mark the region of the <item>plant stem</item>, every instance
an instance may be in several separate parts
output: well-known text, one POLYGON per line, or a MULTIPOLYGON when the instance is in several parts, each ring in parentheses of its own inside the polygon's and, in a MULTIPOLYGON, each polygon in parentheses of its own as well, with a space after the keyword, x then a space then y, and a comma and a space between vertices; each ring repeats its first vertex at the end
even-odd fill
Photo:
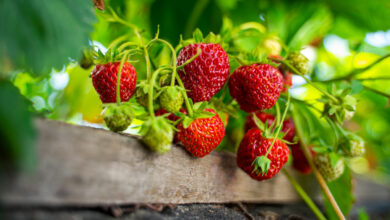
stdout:
POLYGON ((389 98, 390 98, 390 94, 385 93, 383 92, 370 87, 363 85, 364 88, 368 90, 383 96, 389 98))
POLYGON ((197 52, 194 56, 187 60, 182 64, 179 66, 177 66, 177 69, 180 69, 185 68, 183 67, 190 63, 198 57, 202 52, 203 51, 199 48, 198 47, 197 52))
POLYGON ((290 96, 288 93, 288 99, 285 110, 281 119, 280 123, 278 124, 278 128, 275 134, 271 144, 267 151, 265 155, 265 157, 267 157, 275 142, 281 130, 281 129, 283 126, 282 124, 287 114, 290 102, 290 96))
POLYGON ((195 27, 199 17, 207 5, 209 1, 210 0, 199 0, 197 1, 196 1, 195 5, 187 23, 184 33, 185 37, 190 37, 191 33, 195 27))
POLYGON ((116 92, 116 100, 117 104, 120 104, 121 102, 120 92, 121 76, 124 63, 127 59, 128 54, 124 55, 120 63, 120 65, 118 69, 117 77, 116 92))
MULTIPOLYGON (((369 65, 363 68, 357 69, 352 70, 350 73, 344 76, 339 77, 327 80, 321 81, 320 82, 326 83, 338 81, 345 80, 350 80, 355 76, 368 70, 376 65, 387 58, 389 58, 390 56, 390 54, 386 54, 375 61, 369 65)), ((358 78, 357 80, 359 80, 358 78)))
POLYGON ((158 42, 157 41, 165 44, 169 47, 172 53, 173 59, 172 58, 173 66, 173 70, 171 78, 171 86, 173 86, 175 85, 175 81, 177 70, 177 59, 176 52, 172 45, 168 42, 165 40, 156 38, 152 40, 147 44, 149 45, 154 42, 158 42))
POLYGON ((287 61, 275 58, 269 57, 268 58, 268 59, 279 62, 285 65, 286 66, 296 74, 300 76, 305 79, 306 82, 315 88, 326 96, 333 100, 336 104, 337 103, 339 102, 337 98, 327 92, 319 87, 315 84, 305 76, 301 73, 295 68, 287 62, 287 61))
MULTIPOLYGON (((302 131, 299 128, 299 126, 295 126, 297 127, 296 132, 298 137, 300 141, 301 148, 308 162, 311 167, 316 178, 319 184, 325 195, 328 199, 329 200, 332 207, 335 212, 340 220, 345 220, 345 218, 338 205, 327 185, 326 182, 314 164, 312 158, 311 154, 303 137, 302 131)), ((297 124, 297 120, 296 115, 297 114, 295 109, 293 109, 293 119, 295 124, 297 124)))
POLYGON ((179 75, 177 73, 176 78, 177 82, 178 81, 179 86, 183 88, 185 90, 183 91, 182 92, 183 96, 185 101, 185 103, 188 113, 190 117, 193 117, 193 111, 189 101, 189 99, 186 92, 185 88, 181 80, 179 75))
POLYGON ((153 94, 154 84, 157 77, 160 72, 167 69, 171 69, 171 67, 162 67, 164 68, 160 68, 154 71, 152 76, 149 82, 148 100, 148 110, 151 117, 154 118, 153 98, 153 94))
POLYGON ((144 43, 141 35, 136 26, 132 24, 127 22, 119 17, 115 12, 115 11, 110 8, 109 10, 110 10, 114 20, 119 23, 123 24, 123 25, 127 26, 132 29, 139 40, 140 42, 141 48, 143 49, 146 63, 147 77, 148 80, 150 78, 151 70, 151 65, 148 52, 146 47, 144 43))
POLYGON ((291 184, 295 189, 297 192, 306 203, 313 212, 317 217, 318 219, 322 220, 326 220, 325 216, 322 213, 316 205, 306 193, 303 189, 299 184, 300 183, 296 182, 294 178, 290 175, 286 169, 282 169, 283 172, 291 184))

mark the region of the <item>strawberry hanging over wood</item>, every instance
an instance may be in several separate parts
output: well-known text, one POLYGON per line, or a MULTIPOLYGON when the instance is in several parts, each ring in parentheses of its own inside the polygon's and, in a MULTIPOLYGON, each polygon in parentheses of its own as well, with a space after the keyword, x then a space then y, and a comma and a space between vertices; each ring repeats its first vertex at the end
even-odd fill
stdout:
POLYGON ((194 101, 192 102, 208 101, 223 87, 229 75, 230 67, 228 56, 219 44, 211 43, 198 43, 185 46, 180 52, 177 61, 177 65, 180 66, 198 53, 199 48, 201 51, 200 55, 191 62, 184 66, 183 70, 178 71, 180 77, 183 82, 184 86, 188 90, 187 95, 194 101))
POLYGON ((237 165, 250 176, 254 179, 260 181, 272 178, 280 171, 283 166, 287 161, 289 156, 289 150, 286 144, 279 139, 276 139, 267 157, 269 161, 269 167, 267 172, 263 172, 261 166, 263 162, 261 160, 268 150, 273 140, 272 138, 267 138, 263 137, 263 133, 260 129, 256 128, 252 128, 247 132, 238 149, 237 156, 237 165))
MULTIPOLYGON (((180 117, 184 118, 182 122, 178 125, 177 130, 176 139, 184 145, 187 151, 196 157, 202 157, 208 154, 218 146, 221 142, 225 134, 225 128, 223 122, 215 111, 211 109, 204 109, 203 111, 204 106, 199 108, 198 112, 194 112, 195 119, 187 118, 182 112, 180 117)), ((196 104, 195 107, 196 110, 196 104)))
MULTIPOLYGON (((116 102, 116 90, 118 70, 121 62, 111 62, 103 64, 97 64, 91 74, 93 84, 103 103, 112 103, 116 102)), ((120 79, 120 97, 122 102, 125 102, 129 100, 133 94, 136 86, 136 81, 137 77, 136 72, 133 66, 128 62, 124 62, 120 79)))
MULTIPOLYGON (((312 170, 310 165, 301 148, 300 143, 296 143, 298 144, 291 145, 291 150, 293 158, 293 167, 300 172, 304 174, 307 174, 311 172, 311 170, 312 170)), ((312 155, 314 155, 314 151, 311 150, 312 155)))
POLYGON ((271 65, 267 64, 262 64, 254 63, 254 64, 242 66, 235 70, 230 78, 229 83, 229 88, 231 96, 239 103, 241 109, 247 112, 253 112, 271 108, 276 102, 283 88, 283 78, 279 70, 271 65))

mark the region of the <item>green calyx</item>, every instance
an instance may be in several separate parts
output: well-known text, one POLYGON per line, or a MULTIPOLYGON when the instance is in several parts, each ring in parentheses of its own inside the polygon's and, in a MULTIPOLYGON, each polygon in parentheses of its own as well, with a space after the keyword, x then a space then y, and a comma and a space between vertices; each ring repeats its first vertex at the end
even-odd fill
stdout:
POLYGON ((183 89, 181 87, 175 86, 168 86, 162 88, 161 93, 159 97, 160 106, 164 109, 169 112, 178 112, 181 108, 183 104, 184 100, 184 98, 182 94, 183 89))
POLYGON ((356 99, 352 96, 348 94, 351 92, 351 88, 343 89, 336 90, 335 86, 333 84, 330 92, 338 101, 337 103, 334 101, 325 97, 321 99, 318 100, 324 103, 324 105, 323 116, 327 116, 334 121, 336 121, 340 123, 340 125, 343 121, 351 119, 354 114, 354 112, 356 109, 356 99))
POLYGON ((162 116, 157 117, 149 118, 142 126, 140 133, 142 136, 142 140, 151 150, 161 154, 168 152, 171 148, 172 140, 173 142, 174 132, 175 128, 174 127, 169 120, 162 116))
POLYGON ((309 61, 304 55, 297 51, 293 52, 292 52, 287 55, 287 61, 296 69, 300 72, 300 73, 305 74, 309 73, 309 61))
POLYGON ((363 139, 359 136, 353 133, 348 132, 343 139, 340 144, 340 148, 347 157, 359 157, 364 155, 365 151, 365 143, 363 139))
POLYGON ((174 114, 179 117, 182 122, 184 128, 188 128, 193 121, 200 118, 208 118, 213 117, 216 115, 214 113, 206 111, 205 110, 208 105, 207 102, 200 102, 193 104, 192 100, 190 99, 189 98, 190 108, 192 108, 193 113, 192 117, 181 112, 175 112, 174 114))
POLYGON ((133 115, 131 107, 129 103, 123 103, 119 104, 108 104, 105 108, 103 112, 103 118, 107 126, 111 131, 118 132, 126 130, 131 123, 133 119, 133 115))
POLYGON ((271 161, 271 160, 267 158, 267 157, 263 155, 264 156, 260 156, 256 157, 254 161, 252 162, 253 170, 252 172, 254 172, 258 175, 265 175, 267 174, 270 167, 271 161))

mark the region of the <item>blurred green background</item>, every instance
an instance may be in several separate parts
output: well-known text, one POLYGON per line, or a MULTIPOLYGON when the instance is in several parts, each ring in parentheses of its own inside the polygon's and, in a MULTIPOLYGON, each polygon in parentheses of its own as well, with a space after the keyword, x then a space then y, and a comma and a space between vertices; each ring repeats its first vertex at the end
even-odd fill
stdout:
MULTIPOLYGON (((34 163, 32 158, 35 134, 31 117, 39 115, 52 119, 92 126, 102 127, 101 104, 89 77, 93 67, 87 70, 80 67, 77 62, 81 59, 83 50, 94 44, 103 50, 116 38, 124 34, 130 34, 130 39, 134 38, 133 31, 119 24, 110 23, 104 18, 104 12, 93 9, 93 1, 50 0, 12 1, 0 0, 0 7, 0 87, 0 137, 5 143, 0 150, 3 159, 14 158, 18 166, 29 168, 34 163)), ((190 1, 170 0, 131 0, 125 1, 105 0, 105 9, 111 8, 127 21, 141 28, 145 39, 153 38, 159 24, 160 37, 176 45, 182 36, 187 39, 198 26, 204 33, 212 32, 217 33, 229 31, 246 22, 257 22, 261 31, 251 31, 243 33, 239 40, 233 42, 244 50, 251 51, 268 39, 278 39, 289 48, 300 49, 310 60, 313 81, 322 81, 345 75, 355 68, 363 68, 382 56, 390 53, 390 2, 385 0, 326 0, 322 1, 209 0, 190 1)), ((367 152, 365 157, 350 162, 351 169, 358 173, 368 175, 385 182, 390 182, 390 58, 358 76, 352 83, 358 102, 357 111, 353 119, 345 124, 348 129, 358 132, 366 141, 367 152)), ((290 92, 296 97, 313 101, 321 95, 306 83, 302 78, 294 76, 290 92)), ((229 121, 228 136, 224 141, 223 146, 231 151, 242 135, 237 129, 243 127, 243 120, 234 118, 229 121)), ((134 59, 139 61, 134 63, 140 80, 145 75, 143 59, 134 59)), ((159 59, 152 61, 161 63, 168 62, 169 51, 158 50, 159 59)), ((232 62, 232 71, 236 68, 232 62)), ((129 132, 136 132, 130 128, 129 132)))

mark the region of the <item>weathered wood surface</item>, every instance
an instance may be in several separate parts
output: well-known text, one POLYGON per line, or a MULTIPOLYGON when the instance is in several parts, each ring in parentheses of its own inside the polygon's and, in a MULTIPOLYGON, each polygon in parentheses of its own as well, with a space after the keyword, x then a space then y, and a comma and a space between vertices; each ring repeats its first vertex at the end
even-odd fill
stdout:
POLYGON ((236 167, 235 158, 232 154, 215 152, 203 158, 193 158, 185 150, 178 146, 173 146, 171 151, 164 155, 158 155, 152 152, 134 137, 118 134, 104 130, 67 124, 62 122, 38 119, 36 124, 39 132, 38 151, 38 168, 36 174, 22 175, 10 178, 2 196, 3 200, 9 204, 30 204, 55 205, 78 204, 82 205, 107 204, 142 203, 216 203, 238 201, 261 202, 278 202, 295 201, 299 198, 282 174, 269 181, 259 182, 250 179, 246 174, 236 167))
MULTIPOLYGON (((179 146, 173 146, 171 151, 163 155, 158 155, 148 150, 137 138, 119 134, 100 129, 72 125, 61 122, 38 119, 36 123, 39 132, 38 149, 38 166, 35 173, 23 174, 7 178, 1 194, 1 201, 8 205, 41 205, 46 206, 83 205, 87 206, 144 203, 222 203, 242 201, 247 202, 278 203, 294 202, 300 200, 298 196, 285 177, 281 173, 271 180, 260 182, 254 181, 236 166, 234 155, 220 152, 214 152, 203 158, 193 158, 179 146)), ((305 176, 300 179, 306 189, 312 192, 318 190, 311 176, 305 176)), ((389 198, 390 192, 384 188, 376 194, 389 198)), ((372 195, 371 191, 360 195, 372 195)))

